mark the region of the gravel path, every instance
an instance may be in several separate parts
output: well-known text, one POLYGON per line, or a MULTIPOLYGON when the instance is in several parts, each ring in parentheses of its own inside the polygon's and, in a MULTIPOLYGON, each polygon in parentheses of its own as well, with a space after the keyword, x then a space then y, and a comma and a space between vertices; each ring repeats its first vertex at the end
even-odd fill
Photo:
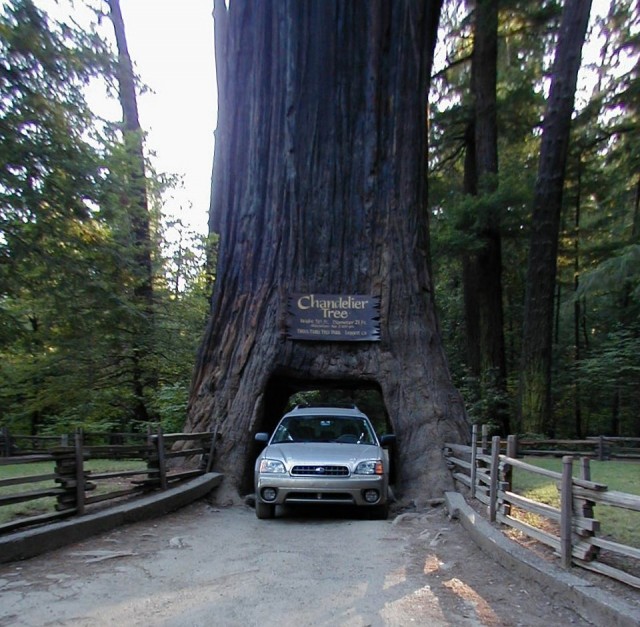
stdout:
POLYGON ((380 521, 363 520, 354 512, 289 512, 270 521, 259 521, 248 506, 221 508, 199 502, 158 520, 130 525, 28 561, 0 565, 0 626, 176 626, 325 626, 488 625, 589 625, 533 581, 524 581, 491 561, 469 541, 460 525, 448 519, 442 507, 380 521))

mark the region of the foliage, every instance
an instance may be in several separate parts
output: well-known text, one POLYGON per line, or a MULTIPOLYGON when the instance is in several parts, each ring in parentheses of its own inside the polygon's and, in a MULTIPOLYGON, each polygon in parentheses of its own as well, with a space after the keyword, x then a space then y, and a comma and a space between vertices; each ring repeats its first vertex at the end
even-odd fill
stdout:
POLYGON ((0 91, 3 105, 0 113, 0 422, 15 431, 47 433, 68 432, 79 426, 102 431, 144 429, 133 421, 140 403, 148 407, 147 413, 176 426, 179 422, 178 401, 186 412, 184 394, 166 402, 167 390, 188 388, 195 351, 207 311, 203 271, 205 243, 185 231, 178 264, 162 231, 162 191, 171 181, 148 170, 147 188, 151 201, 155 295, 152 312, 135 295, 142 280, 132 225, 130 158, 118 125, 94 117, 83 95, 90 81, 112 84, 115 61, 110 44, 88 30, 53 20, 30 0, 11 0, 0 14, 0 91), (140 394, 134 387, 136 379, 145 383, 140 394))
MULTIPOLYGON (((436 57, 439 61, 431 95, 430 200, 432 259, 436 301, 442 334, 454 380, 463 394, 471 420, 489 423, 494 419, 495 402, 506 403, 514 413, 521 356, 522 314, 531 207, 539 150, 540 128, 560 12, 558 3, 529 3, 512 0, 500 4, 498 81, 499 165, 497 190, 490 195, 471 198, 463 194, 464 158, 464 132, 469 114, 470 61, 472 16, 465 3, 450 0, 445 7, 436 57), (463 252, 477 249, 476 218, 488 202, 500 208, 504 325, 508 378, 507 398, 496 398, 495 391, 479 378, 469 376, 461 260, 463 252)), ((640 425, 633 413, 638 404, 638 347, 640 307, 638 273, 640 224, 638 171, 639 167, 638 68, 640 16, 630 0, 595 7, 585 48, 581 84, 573 125, 558 256, 553 374, 554 428, 559 437, 593 434, 640 435, 640 425)))

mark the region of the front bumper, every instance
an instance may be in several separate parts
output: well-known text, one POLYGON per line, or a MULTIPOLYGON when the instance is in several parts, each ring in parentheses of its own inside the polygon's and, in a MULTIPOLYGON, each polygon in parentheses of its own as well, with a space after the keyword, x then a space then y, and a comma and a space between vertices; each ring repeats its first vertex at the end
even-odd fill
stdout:
POLYGON ((256 498, 265 503, 276 505, 303 503, 339 504, 363 506, 372 506, 383 505, 387 502, 388 480, 386 476, 374 475, 351 476, 347 478, 337 478, 295 477, 268 473, 269 474, 257 474, 255 483, 256 493, 256 498), (364 493, 374 489, 378 495, 377 501, 366 501, 364 493), (276 491, 275 498, 270 500, 263 498, 264 488, 270 488, 276 491))

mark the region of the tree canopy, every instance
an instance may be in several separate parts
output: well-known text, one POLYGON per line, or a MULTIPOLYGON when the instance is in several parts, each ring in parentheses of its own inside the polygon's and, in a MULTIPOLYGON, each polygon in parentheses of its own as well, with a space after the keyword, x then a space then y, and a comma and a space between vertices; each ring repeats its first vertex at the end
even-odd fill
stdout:
POLYGON ((145 255, 153 264, 151 278, 142 270, 131 199, 137 184, 131 175, 131 158, 120 123, 99 119, 89 108, 85 94, 91 81, 101 81, 107 90, 115 81, 118 62, 109 41, 88 29, 55 20, 29 0, 15 0, 5 5, 0 19, 0 260, 0 421, 14 431, 57 432, 84 426, 103 431, 140 429, 140 406, 154 420, 165 419, 176 428, 182 427, 187 390, 197 342, 207 309, 202 271, 204 242, 181 227, 164 223, 160 207, 162 178, 150 172, 144 186, 153 204, 143 209, 153 230, 145 255), (154 282, 153 301, 140 301, 141 286, 154 282), (179 239, 169 242, 166 233, 179 232, 179 239), (150 312, 158 321, 153 327, 148 324, 150 312))
MULTIPOLYGON (((470 198, 463 194, 464 126, 469 118, 469 91, 473 12, 460 3, 450 2, 441 23, 440 63, 433 86, 430 164, 432 228, 431 235, 440 319, 454 377, 462 391, 472 420, 500 425, 494 407, 506 401, 515 429, 518 412, 518 382, 521 367, 524 294, 532 279, 525 277, 545 103, 554 73, 552 66, 564 2, 537 4, 511 1, 499 4, 497 89, 499 166, 496 189, 470 198), (501 225, 505 348, 508 386, 503 393, 471 369, 465 345, 471 340, 463 312, 461 259, 464 251, 478 249, 477 220, 487 205, 498 207, 501 225)), ((548 435, 579 436, 588 434, 639 435, 634 407, 639 399, 638 361, 625 367, 623 384, 613 355, 629 355, 625 349, 638 338, 638 275, 630 263, 638 242, 638 151, 630 145, 637 133, 638 37, 640 18, 634 2, 619 2, 607 7, 595 2, 586 37, 573 114, 559 224, 557 271, 553 278, 551 380, 547 385, 551 401, 551 421, 542 428, 548 435), (591 368, 596 361, 601 368, 597 377, 591 368)))

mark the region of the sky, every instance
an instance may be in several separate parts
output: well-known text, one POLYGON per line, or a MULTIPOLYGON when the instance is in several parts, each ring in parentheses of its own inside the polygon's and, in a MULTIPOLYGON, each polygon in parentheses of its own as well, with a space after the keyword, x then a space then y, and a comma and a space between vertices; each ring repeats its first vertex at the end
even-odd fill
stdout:
POLYGON ((164 213, 178 217, 202 234, 206 235, 217 106, 215 74, 212 7, 214 0, 120 0, 130 54, 136 72, 151 91, 139 96, 138 104, 141 127, 148 133, 146 146, 149 152, 154 152, 153 162, 157 171, 183 175, 184 187, 165 197, 164 213))

